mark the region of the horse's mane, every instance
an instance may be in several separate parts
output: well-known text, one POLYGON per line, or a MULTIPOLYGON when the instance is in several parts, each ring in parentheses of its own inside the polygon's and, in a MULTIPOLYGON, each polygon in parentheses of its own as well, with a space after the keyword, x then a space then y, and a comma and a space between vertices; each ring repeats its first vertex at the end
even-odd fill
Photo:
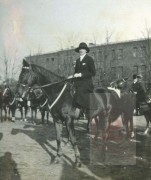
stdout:
POLYGON ((49 70, 48 70, 45 68, 35 64, 31 64, 32 69, 38 73, 38 74, 42 75, 45 79, 46 80, 50 82, 50 81, 53 82, 57 82, 61 81, 65 79, 65 77, 58 75, 55 73, 49 70))

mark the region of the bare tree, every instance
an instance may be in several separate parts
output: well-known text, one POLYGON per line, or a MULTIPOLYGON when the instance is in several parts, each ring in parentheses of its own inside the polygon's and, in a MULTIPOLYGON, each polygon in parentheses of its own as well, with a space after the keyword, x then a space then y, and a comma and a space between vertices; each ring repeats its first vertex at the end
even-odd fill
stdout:
POLYGON ((60 50, 67 49, 69 49, 75 47, 76 44, 77 46, 77 42, 78 44, 80 38, 80 34, 78 33, 73 32, 69 32, 64 36, 59 36, 61 35, 56 36, 57 45, 58 45, 60 50))
POLYGON ((19 62, 20 64, 20 62, 17 56, 17 50, 14 51, 16 52, 11 53, 14 55, 10 55, 6 54, 6 52, 5 50, 3 54, 0 58, 1 62, 1 68, 2 76, 4 77, 0 77, 4 80, 2 81, 5 81, 8 83, 10 83, 15 79, 17 79, 20 66, 19 62))
POLYGON ((108 61, 109 49, 109 44, 113 34, 113 31, 110 32, 107 28, 106 30, 105 35, 105 44, 103 54, 103 56, 104 60, 103 58, 104 65, 103 80, 102 80, 104 84, 104 86, 108 85, 108 83, 110 79, 110 74, 107 72, 110 72, 110 69, 107 68, 111 68, 110 65, 107 65, 108 61))
POLYGON ((148 75, 148 80, 146 81, 151 82, 150 77, 151 79, 151 38, 150 40, 151 34, 151 27, 148 27, 146 20, 145 23, 144 30, 142 31, 141 32, 142 35, 145 40, 146 40, 147 44, 147 49, 145 53, 146 53, 145 56, 146 63, 147 67, 150 67, 148 68, 147 68, 147 72, 146 72, 149 76, 148 75))

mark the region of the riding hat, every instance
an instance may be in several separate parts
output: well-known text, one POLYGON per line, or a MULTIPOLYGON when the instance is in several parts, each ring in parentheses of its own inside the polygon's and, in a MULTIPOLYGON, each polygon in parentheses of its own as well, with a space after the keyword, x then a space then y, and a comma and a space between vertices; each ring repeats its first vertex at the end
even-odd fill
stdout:
POLYGON ((79 52, 80 49, 85 49, 87 52, 87 54, 90 50, 86 43, 82 42, 78 45, 80 46, 76 48, 75 51, 78 52, 79 52))
POLYGON ((133 76, 133 79, 136 79, 137 77, 137 75, 135 73, 133 76))

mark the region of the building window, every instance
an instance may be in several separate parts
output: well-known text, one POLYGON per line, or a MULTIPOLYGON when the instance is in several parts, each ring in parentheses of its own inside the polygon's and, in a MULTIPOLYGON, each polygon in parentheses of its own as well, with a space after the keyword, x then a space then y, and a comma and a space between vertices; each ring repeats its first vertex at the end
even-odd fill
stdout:
POLYGON ((118 59, 122 59, 123 57, 123 49, 119 49, 118 52, 118 59))
POLYGON ((146 50, 146 46, 142 46, 141 49, 141 57, 145 57, 147 53, 146 50))
POLYGON ((54 60, 54 58, 51 58, 52 63, 54 60))
POLYGON ((138 74, 138 66, 136 65, 134 66, 133 67, 133 74, 138 74))
POLYGON ((133 57, 137 57, 138 55, 138 48, 137 47, 133 47, 133 57))
POLYGON ((116 69, 117 68, 113 67, 111 69, 111 80, 115 80, 116 78, 116 69))
POLYGON ((143 77, 143 79, 146 79, 146 65, 142 65, 141 68, 141 74, 143 77))
POLYGON ((112 53, 112 59, 115 60, 115 50, 113 48, 112 53))
POLYGON ((46 58, 47 63, 49 60, 49 58, 46 58))
POLYGON ((123 68, 124 67, 120 66, 118 67, 117 68, 117 78, 119 79, 123 78, 123 68))
POLYGON ((100 49, 98 53, 98 58, 101 59, 102 59, 102 51, 100 49))

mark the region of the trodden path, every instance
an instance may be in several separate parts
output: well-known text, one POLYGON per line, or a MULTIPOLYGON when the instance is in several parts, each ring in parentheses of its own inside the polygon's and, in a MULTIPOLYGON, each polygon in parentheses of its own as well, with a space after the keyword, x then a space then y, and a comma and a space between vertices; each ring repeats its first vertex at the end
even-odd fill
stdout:
MULTIPOLYGON (((17 119, 15 123, 7 122, 0 123, 0 180, 6 180, 11 177, 14 180, 79 180, 83 179, 94 180, 101 179, 105 180, 116 179, 145 179, 149 180, 151 176, 151 139, 150 135, 146 136, 145 137, 138 133, 138 137, 132 141, 127 141, 124 137, 119 141, 112 139, 108 144, 109 149, 106 158, 106 162, 102 166, 100 149, 100 145, 92 140, 86 130, 86 121, 84 120, 76 122, 76 129, 77 139, 83 164, 81 168, 77 169, 73 168, 74 158, 74 154, 71 145, 66 145, 67 137, 66 133, 64 133, 63 154, 62 164, 54 164, 53 160, 56 154, 56 143, 55 139, 56 135, 52 120, 50 117, 49 125, 33 125, 28 122, 22 122, 17 119)), ((135 125, 141 132, 145 127, 145 121, 143 117, 135 117, 135 125)))

